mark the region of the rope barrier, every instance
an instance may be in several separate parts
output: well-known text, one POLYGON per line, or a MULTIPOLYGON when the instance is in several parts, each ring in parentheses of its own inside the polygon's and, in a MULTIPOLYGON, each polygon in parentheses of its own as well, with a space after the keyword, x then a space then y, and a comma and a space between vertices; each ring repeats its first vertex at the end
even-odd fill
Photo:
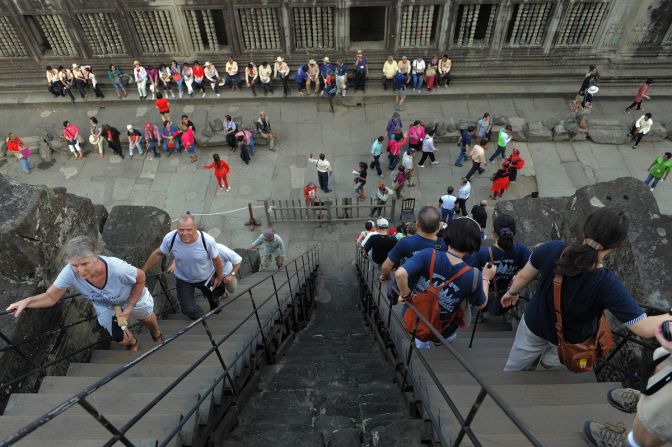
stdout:
MULTIPOLYGON (((229 214, 243 210, 248 210, 248 206, 245 207, 232 210, 212 213, 204 213, 200 214, 196 213, 191 213, 192 216, 212 216, 229 214)), ((256 206, 251 206, 251 208, 264 208, 264 206, 262 205, 254 205, 256 206)), ((171 223, 177 222, 180 218, 172 219, 171 223)), ((269 206, 269 210, 270 212, 270 208, 269 206)))

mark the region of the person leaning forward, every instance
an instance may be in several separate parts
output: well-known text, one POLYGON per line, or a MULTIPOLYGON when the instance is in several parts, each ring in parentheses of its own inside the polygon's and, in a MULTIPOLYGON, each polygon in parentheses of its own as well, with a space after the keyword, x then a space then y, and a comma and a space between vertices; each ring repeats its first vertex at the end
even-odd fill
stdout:
POLYGON ((178 220, 177 229, 166 234, 160 246, 150 255, 142 269, 147 272, 165 256, 172 252, 175 259, 175 270, 177 297, 183 314, 194 320, 202 316, 204 312, 202 308, 195 303, 194 292, 197 287, 209 301, 211 311, 219 305, 218 298, 224 294, 226 289, 224 281, 224 267, 214 238, 208 234, 198 230, 195 218, 190 214, 185 214, 178 220))

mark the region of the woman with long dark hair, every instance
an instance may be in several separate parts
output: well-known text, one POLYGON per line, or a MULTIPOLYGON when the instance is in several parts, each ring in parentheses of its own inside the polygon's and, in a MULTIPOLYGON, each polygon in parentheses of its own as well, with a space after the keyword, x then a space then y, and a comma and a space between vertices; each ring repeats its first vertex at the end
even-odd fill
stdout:
POLYGON ((578 243, 569 244, 560 240, 550 241, 537 248, 526 265, 514 278, 510 287, 501 300, 502 307, 508 307, 516 304, 521 290, 534 279, 538 278, 539 282, 534 296, 528 305, 517 329, 515 340, 504 371, 535 370, 538 364, 545 368, 557 368, 562 367, 558 357, 557 348, 556 313, 554 303, 554 278, 556 273, 562 277, 561 294, 561 305, 563 325, 563 337, 567 343, 581 343, 596 335, 598 322, 604 310, 609 310, 611 314, 633 333, 643 338, 654 338, 656 328, 665 320, 670 319, 670 315, 648 317, 615 273, 604 267, 603 263, 606 257, 620 247, 627 237, 629 220, 622 210, 611 208, 601 208, 588 217, 583 228, 583 239, 578 243))
POLYGON ((489 261, 497 267, 497 272, 494 281, 490 283, 491 290, 489 304, 487 310, 488 314, 492 316, 501 315, 508 310, 501 307, 500 300, 508 288, 513 278, 526 264, 530 256, 530 250, 524 244, 514 242, 516 231, 516 220, 510 215, 500 215, 494 220, 493 229, 494 245, 490 247, 483 247, 474 255, 471 262, 473 267, 483 269, 489 261))
POLYGON ((222 190, 231 191, 227 179, 227 174, 231 171, 228 163, 223 160, 221 160, 219 154, 213 154, 213 160, 210 164, 201 166, 201 168, 206 169, 214 169, 214 176, 216 177, 219 189, 222 190))

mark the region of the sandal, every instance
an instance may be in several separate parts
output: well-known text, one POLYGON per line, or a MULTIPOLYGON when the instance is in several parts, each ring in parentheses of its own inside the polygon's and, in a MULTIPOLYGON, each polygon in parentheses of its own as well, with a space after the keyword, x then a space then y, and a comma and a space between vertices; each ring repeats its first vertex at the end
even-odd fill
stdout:
POLYGON ((159 342, 157 341, 165 342, 165 339, 162 333, 160 332, 158 336, 156 337, 150 334, 154 342, 159 342))
POLYGON ((130 345, 126 345, 126 349, 131 352, 138 352, 138 348, 139 342, 136 336, 135 338, 135 343, 134 343, 130 345))

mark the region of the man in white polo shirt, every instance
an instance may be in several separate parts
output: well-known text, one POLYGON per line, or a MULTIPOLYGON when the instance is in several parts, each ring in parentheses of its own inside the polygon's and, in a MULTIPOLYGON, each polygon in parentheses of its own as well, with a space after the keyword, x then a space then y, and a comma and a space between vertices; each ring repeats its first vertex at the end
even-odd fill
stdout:
MULTIPOLYGON (((233 294, 237 289, 237 281, 236 274, 240 268, 242 263, 242 257, 237 253, 223 244, 218 243, 216 244, 219 255, 223 264, 223 276, 224 278, 222 282, 225 286, 227 292, 220 298, 225 299, 229 294, 233 294)), ((174 259, 172 263, 166 270, 167 273, 173 273, 175 269, 176 263, 174 259)))
POLYGON ((453 220, 455 204, 457 199, 453 194, 454 188, 451 186, 447 188, 447 194, 440 197, 439 201, 441 212, 441 222, 449 223, 453 220))
POLYGON ((218 298, 225 293, 224 274, 224 266, 215 239, 211 236, 198 230, 195 218, 190 214, 186 214, 179 219, 176 230, 169 232, 164 238, 160 246, 150 255, 142 269, 147 272, 165 256, 172 252, 175 259, 175 271, 177 296, 183 314, 194 320, 204 315, 203 309, 196 304, 194 296, 195 289, 198 288, 209 301, 211 311, 219 305, 218 298))

